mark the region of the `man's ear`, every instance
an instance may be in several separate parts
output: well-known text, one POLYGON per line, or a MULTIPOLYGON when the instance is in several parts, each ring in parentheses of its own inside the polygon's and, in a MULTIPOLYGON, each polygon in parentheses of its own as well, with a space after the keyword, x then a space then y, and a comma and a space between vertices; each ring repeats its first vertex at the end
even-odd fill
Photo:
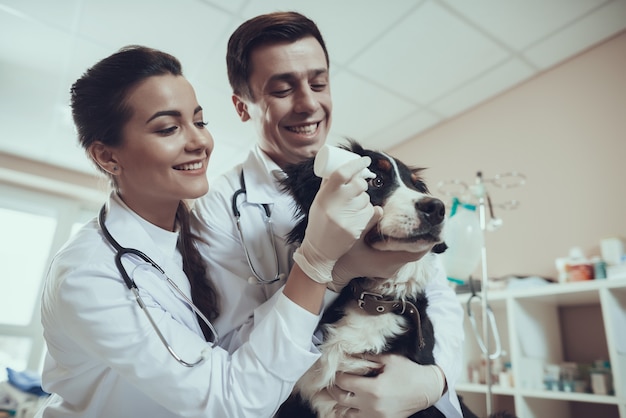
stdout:
POLYGON ((250 115, 249 115, 246 102, 236 95, 232 95, 232 101, 239 116, 242 122, 246 122, 250 119, 250 115))
POLYGON ((117 159, 115 154, 111 148, 99 141, 95 141, 88 147, 88 152, 91 157, 101 169, 108 173, 112 175, 117 175, 121 172, 121 167, 117 159))

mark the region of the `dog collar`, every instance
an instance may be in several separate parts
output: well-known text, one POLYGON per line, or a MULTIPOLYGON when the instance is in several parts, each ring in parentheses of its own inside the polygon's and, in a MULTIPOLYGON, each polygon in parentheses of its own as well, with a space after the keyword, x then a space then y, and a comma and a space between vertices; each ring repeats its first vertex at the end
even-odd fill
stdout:
POLYGON ((384 297, 383 295, 361 290, 356 286, 352 286, 353 294, 356 298, 359 307, 369 315, 379 315, 388 313, 392 313, 408 317, 415 325, 418 333, 419 349, 425 348, 425 343, 422 331, 421 320, 421 316, 416 306, 411 302, 404 299, 397 300, 384 297))

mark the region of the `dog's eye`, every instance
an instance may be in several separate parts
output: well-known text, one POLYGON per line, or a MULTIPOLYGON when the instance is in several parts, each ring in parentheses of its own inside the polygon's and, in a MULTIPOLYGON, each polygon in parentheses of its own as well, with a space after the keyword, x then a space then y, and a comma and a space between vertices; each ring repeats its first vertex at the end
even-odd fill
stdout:
POLYGON ((379 188, 383 186, 384 183, 381 177, 377 177, 373 179, 369 179, 368 182, 369 187, 375 188, 379 188))

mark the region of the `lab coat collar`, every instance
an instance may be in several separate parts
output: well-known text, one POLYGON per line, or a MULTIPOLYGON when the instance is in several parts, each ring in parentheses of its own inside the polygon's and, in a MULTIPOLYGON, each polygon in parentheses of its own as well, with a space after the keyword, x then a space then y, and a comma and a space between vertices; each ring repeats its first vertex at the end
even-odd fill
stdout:
POLYGON ((122 246, 128 248, 136 248, 144 253, 163 268, 167 275, 173 278, 181 275, 181 270, 172 257, 175 253, 178 234, 165 231, 150 230, 158 228, 141 217, 127 206, 116 193, 111 193, 107 205, 106 226, 115 240, 122 246))
POLYGON ((256 204, 274 203, 282 192, 277 179, 285 175, 283 170, 261 150, 257 143, 251 151, 246 160, 242 165, 246 188, 247 202, 256 204))

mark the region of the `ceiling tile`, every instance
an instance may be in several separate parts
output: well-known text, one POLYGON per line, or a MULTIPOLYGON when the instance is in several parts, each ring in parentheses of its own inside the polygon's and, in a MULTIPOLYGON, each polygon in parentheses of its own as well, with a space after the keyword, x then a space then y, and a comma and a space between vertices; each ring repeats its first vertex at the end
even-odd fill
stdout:
POLYGON ((0 12, 0 25, 2 32, 0 39, 0 62, 9 63, 24 67, 41 70, 43 72, 59 74, 65 70, 65 65, 71 50, 72 38, 70 34, 36 20, 24 19, 8 13, 0 12))
POLYGON ((418 110, 379 129, 365 138, 363 143, 371 148, 382 150, 390 148, 414 137, 419 133, 424 131, 442 121, 441 117, 427 110, 418 110))
POLYGON ((327 0, 307 1, 279 0, 270 2, 251 1, 244 11, 244 17, 249 18, 266 12, 296 10, 310 18, 317 24, 325 40, 331 61, 340 65, 344 65, 386 32, 393 29, 397 22, 420 3, 414 0, 372 1, 365 2, 361 0, 327 0))
POLYGON ((163 50, 176 56, 187 68, 197 67, 204 63, 205 52, 213 47, 215 42, 222 39, 232 17, 222 11, 196 0, 179 0, 175 2, 167 1, 137 0, 130 2, 123 0, 110 0, 105 2, 98 0, 85 0, 78 31, 80 35, 88 39, 99 42, 116 50, 128 44, 139 44, 163 50))
POLYGON ((506 58, 506 52, 491 40, 436 4, 426 3, 403 20, 390 32, 373 44, 365 53, 350 64, 350 69, 366 78, 384 81, 386 88, 420 103, 429 103, 506 58))
POLYGON ((2 147, 4 151, 11 152, 34 159, 46 161, 50 160, 49 149, 58 147, 63 149, 70 144, 74 146, 75 142, 73 133, 70 137, 60 137, 54 134, 55 127, 64 116, 62 108, 58 106, 59 90, 61 75, 49 74, 36 69, 15 66, 11 66, 10 71, 3 71, 0 83, 0 89, 6 97, 11 97, 10 101, 0 100, 0 125, 3 126, 2 147))
POLYGON ((550 37, 543 42, 525 52, 528 59, 540 68, 544 69, 554 65, 571 56, 601 41, 622 30, 626 27, 626 1, 619 0, 612 2, 550 37))
POLYGON ((428 107, 437 113, 449 118, 474 106, 489 98, 501 93, 505 90, 532 76, 535 71, 525 63, 517 59, 511 59, 500 65, 453 91, 449 94, 430 104, 428 107))
POLYGON ((337 134, 351 137, 357 140, 367 137, 381 126, 385 126, 416 110, 417 106, 375 85, 370 84, 360 78, 341 71, 340 73, 331 77, 331 86, 333 97, 333 131, 337 134))
POLYGON ((204 3, 210 6, 215 8, 222 9, 231 13, 235 14, 240 11, 249 0, 230 0, 226 1, 214 0, 199 0, 204 3))
POLYGON ((599 6, 608 0, 549 0, 500 1, 482 2, 470 2, 447 0, 443 0, 449 7, 456 10, 474 24, 483 28, 483 30, 507 45, 517 50, 521 50, 546 37, 599 6))
POLYGON ((74 24, 82 0, 65 0, 52 4, 47 0, 0 0, 0 14, 7 13, 19 18, 23 21, 33 21, 50 26, 50 27, 66 31, 70 31, 74 24))

